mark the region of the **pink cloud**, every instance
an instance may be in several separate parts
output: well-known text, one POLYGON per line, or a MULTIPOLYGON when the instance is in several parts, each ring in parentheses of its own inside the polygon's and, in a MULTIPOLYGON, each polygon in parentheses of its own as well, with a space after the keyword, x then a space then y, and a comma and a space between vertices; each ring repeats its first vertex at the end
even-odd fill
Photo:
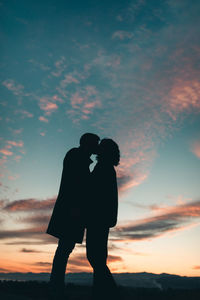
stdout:
POLYGON ((58 105, 57 104, 50 101, 49 100, 48 98, 41 98, 39 104, 39 105, 42 110, 44 110, 46 115, 50 115, 51 113, 56 111, 58 109, 58 105))
POLYGON ((19 84, 16 84, 14 80, 10 79, 9 79, 7 80, 6 80, 2 83, 7 89, 11 91, 16 95, 21 95, 24 88, 24 86, 19 84))
POLYGON ((69 74, 70 75, 65 75, 65 79, 61 81, 60 85, 62 85, 60 86, 64 88, 69 84, 74 83, 78 84, 79 82, 79 80, 78 80, 73 76, 69 74))
POLYGON ((84 105, 84 108, 89 109, 93 108, 98 107, 100 106, 100 102, 99 101, 95 101, 93 102, 89 102, 84 105))
POLYGON ((16 147, 23 147, 24 145, 25 144, 21 141, 17 142, 13 141, 7 141, 8 144, 16 147))
POLYGON ((51 72, 52 75, 56 77, 60 77, 64 71, 66 67, 65 61, 66 61, 65 57, 63 56, 57 61, 56 61, 54 65, 55 65, 55 70, 51 72))
POLYGON ((42 210, 52 209, 55 203, 56 198, 54 197, 44 200, 40 200, 32 198, 28 199, 18 200, 12 201, 11 203, 7 203, 4 207, 4 210, 11 211, 9 212, 23 211, 42 210))
POLYGON ((176 79, 174 84, 168 96, 168 107, 167 111, 171 117, 175 120, 178 113, 181 113, 185 111, 190 111, 191 109, 195 109, 200 110, 200 82, 195 79, 193 80, 185 80, 181 78, 177 78, 179 79, 176 79))
POLYGON ((63 99, 62 99, 57 95, 55 95, 51 98, 55 101, 57 101, 61 103, 64 103, 63 99))
POLYGON ((42 116, 40 116, 39 119, 40 121, 48 123, 49 122, 48 119, 42 116))
POLYGON ((71 99, 71 103, 72 107, 77 108, 77 105, 81 104, 84 100, 84 97, 80 96, 79 92, 76 92, 76 93, 72 95, 71 99))
POLYGON ((193 143, 191 147, 191 151, 195 154, 197 158, 200 158, 200 141, 197 141, 193 143))
POLYGON ((5 148, 4 149, 0 149, 0 152, 5 155, 8 156, 14 155, 12 154, 14 153, 10 151, 5 148))
POLYGON ((94 109, 99 107, 101 106, 101 102, 98 98, 98 93, 95 86, 86 86, 86 87, 78 92, 75 92, 71 97, 71 105, 73 109, 67 111, 67 114, 71 115, 73 119, 73 122, 79 122, 80 119, 87 120, 89 119, 89 115, 93 114, 94 109))

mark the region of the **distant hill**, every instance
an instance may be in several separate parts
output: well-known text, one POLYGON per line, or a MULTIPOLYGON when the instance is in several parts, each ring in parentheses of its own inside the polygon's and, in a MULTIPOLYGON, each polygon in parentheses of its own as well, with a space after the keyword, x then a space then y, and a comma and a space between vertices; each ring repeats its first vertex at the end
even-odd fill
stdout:
MULTIPOLYGON (((115 273, 114 276, 118 285, 126 287, 139 288, 156 288, 161 290, 168 289, 200 289, 200 277, 191 277, 181 276, 168 274, 162 273, 164 274, 157 274, 149 273, 143 272, 145 273, 115 273)), ((51 274, 47 273, 4 273, 0 272, 0 280, 6 280, 29 281, 48 281, 51 274)), ((85 286, 92 286, 92 273, 67 273, 66 276, 66 283, 67 283, 85 286)))

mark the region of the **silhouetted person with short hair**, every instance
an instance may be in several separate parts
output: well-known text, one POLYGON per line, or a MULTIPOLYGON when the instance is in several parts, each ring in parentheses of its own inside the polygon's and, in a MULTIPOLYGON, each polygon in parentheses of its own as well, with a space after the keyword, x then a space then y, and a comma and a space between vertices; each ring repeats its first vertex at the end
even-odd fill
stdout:
POLYGON ((80 145, 78 148, 74 148, 68 151, 64 159, 62 175, 60 187, 57 199, 53 211, 47 230, 47 233, 58 238, 59 240, 57 249, 54 256, 50 280, 50 283, 54 298, 55 300, 63 299, 65 274, 68 257, 74 248, 76 243, 82 243, 83 239, 86 220, 86 211, 88 207, 86 202, 88 198, 88 193, 90 182, 90 174, 89 165, 93 162, 90 158, 91 154, 96 154, 97 149, 100 138, 96 135, 91 133, 85 133, 80 139, 80 145))
POLYGON ((94 271, 93 278, 93 299, 99 299, 103 300, 108 299, 114 299, 116 300, 120 298, 118 289, 113 277, 106 263, 108 254, 107 245, 109 232, 109 228, 115 226, 117 222, 118 202, 118 195, 116 175, 114 167, 119 164, 120 156, 118 145, 111 139, 103 139, 98 147, 97 159, 98 161, 91 175, 91 189, 90 200, 87 219, 87 232, 86 239, 87 257, 94 271))

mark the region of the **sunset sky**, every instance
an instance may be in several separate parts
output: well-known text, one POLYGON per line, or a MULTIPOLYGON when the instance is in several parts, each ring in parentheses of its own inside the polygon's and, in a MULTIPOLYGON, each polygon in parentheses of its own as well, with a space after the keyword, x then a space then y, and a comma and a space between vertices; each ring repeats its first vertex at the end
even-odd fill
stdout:
MULTIPOLYGON (((114 139, 119 145, 121 152, 121 164, 116 168, 119 188, 119 211, 117 227, 111 230, 109 238, 109 266, 113 272, 139 272, 168 273, 191 276, 200 276, 200 75, 200 0, 108 0, 87 0, 83 1, 59 0, 0 0, 0 34, 1 38, 0 71, 0 126, 1 130, 0 141, 0 189, 0 272, 49 272, 58 240, 45 233, 59 187, 62 169, 63 158, 68 150, 79 145, 79 137, 86 132, 93 132, 100 136, 114 139)), ((85 243, 78 245, 70 257, 68 271, 73 272, 92 271, 85 257, 85 243)))

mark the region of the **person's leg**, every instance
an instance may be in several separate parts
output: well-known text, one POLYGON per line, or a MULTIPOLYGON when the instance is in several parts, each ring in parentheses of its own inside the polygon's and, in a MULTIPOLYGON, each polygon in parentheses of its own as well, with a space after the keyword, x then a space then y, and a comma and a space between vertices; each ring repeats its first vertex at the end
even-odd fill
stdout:
POLYGON ((68 240, 60 239, 54 257, 53 261, 51 274, 50 279, 50 285, 52 289, 56 293, 62 293, 64 290, 65 273, 67 264, 68 258, 75 246, 75 242, 73 241, 68 240))
POLYGON ((94 273, 93 276, 93 294, 95 299, 107 296, 109 298, 110 296, 115 297, 117 296, 117 287, 113 277, 106 263, 108 254, 107 245, 109 230, 109 228, 91 228, 91 227, 87 229, 86 241, 87 255, 88 260, 93 268, 94 273))

